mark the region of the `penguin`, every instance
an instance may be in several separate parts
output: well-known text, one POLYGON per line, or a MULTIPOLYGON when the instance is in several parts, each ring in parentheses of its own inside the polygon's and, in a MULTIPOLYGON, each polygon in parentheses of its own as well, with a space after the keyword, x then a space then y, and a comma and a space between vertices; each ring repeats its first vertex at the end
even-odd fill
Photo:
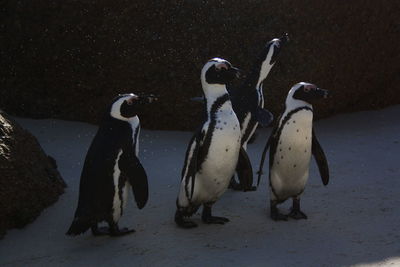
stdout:
POLYGON ((198 225, 186 217, 192 216, 203 204, 202 217, 202 221, 207 224, 224 224, 230 220, 228 218, 212 216, 212 206, 226 190, 229 184, 231 178, 234 173, 238 158, 241 145, 241 134, 239 122, 231 104, 230 98, 225 85, 240 75, 239 70, 226 60, 218 58, 213 58, 206 63, 202 69, 201 74, 201 82, 203 90, 205 102, 204 103, 206 114, 204 121, 191 139, 187 148, 180 187, 176 202, 177 208, 175 215, 175 221, 178 226, 184 228, 191 228, 198 225))
POLYGON ((82 234, 90 228, 94 236, 102 235, 119 236, 134 232, 134 230, 125 228, 119 229, 118 222, 123 213, 130 189, 132 189, 138 208, 142 209, 148 201, 148 184, 146 172, 138 158, 139 146, 140 123, 138 115, 143 105, 158 100, 153 96, 138 96, 134 94, 122 94, 113 100, 101 122, 87 153, 81 175, 78 204, 72 224, 66 234, 73 236, 82 234), (108 223, 108 227, 99 227, 97 223, 104 222, 108 223))
POLYGON ((233 176, 229 188, 234 190, 251 191, 257 190, 253 183, 253 173, 247 153, 247 145, 249 141, 254 135, 255 130, 259 124, 264 127, 268 127, 273 120, 273 116, 268 110, 264 109, 263 83, 274 65, 282 48, 289 40, 288 33, 280 38, 275 38, 268 42, 259 55, 250 73, 238 89, 228 88, 231 98, 233 108, 240 122, 242 137, 242 148, 240 151, 236 172, 238 176, 239 184, 233 176), (247 170, 246 166, 250 166, 247 170), (251 178, 246 180, 246 177, 251 178))
POLYGON ((321 178, 324 185, 327 185, 329 181, 329 170, 328 163, 323 150, 317 139, 313 126, 313 109, 312 104, 319 99, 328 97, 329 92, 310 83, 300 82, 292 87, 287 96, 285 104, 285 109, 280 117, 269 138, 262 154, 258 179, 260 179, 266 151, 270 149, 269 166, 270 210, 270 215, 273 220, 287 220, 289 217, 295 219, 307 219, 307 215, 300 210, 300 198, 305 188, 309 175, 309 167, 312 154, 317 163, 321 178), (293 202, 290 213, 286 215, 279 212, 277 205, 287 200, 288 198, 292 198, 293 202))

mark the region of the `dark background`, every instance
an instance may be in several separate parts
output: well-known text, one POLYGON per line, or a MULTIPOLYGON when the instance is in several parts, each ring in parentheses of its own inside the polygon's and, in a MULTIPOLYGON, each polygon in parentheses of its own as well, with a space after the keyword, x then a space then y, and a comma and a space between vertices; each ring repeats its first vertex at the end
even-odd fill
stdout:
POLYGON ((143 127, 153 129, 194 129, 202 115, 202 105, 189 101, 190 97, 201 95, 199 76, 203 64, 210 58, 219 56, 227 59, 244 70, 248 70, 260 50, 268 40, 288 32, 292 40, 282 52, 277 63, 264 84, 266 107, 276 113, 281 110, 287 92, 294 83, 301 81, 311 82, 334 92, 334 97, 316 108, 318 117, 324 117, 343 112, 377 108, 400 103, 400 94, 398 86, 400 79, 400 26, 399 22, 400 4, 397 0, 378 1, 374 0, 330 1, 311 0, 297 1, 278 0, 174 1, 99 0, 95 1, 79 0, 52 1, 48 0, 31 1, 27 0, 19 1, 14 0, 1 3, 0 26, 1 35, 0 46, 0 108, 11 114, 37 118, 57 118, 97 123, 105 107, 116 94, 124 92, 151 92, 160 96, 160 101, 145 110, 141 118, 143 127))

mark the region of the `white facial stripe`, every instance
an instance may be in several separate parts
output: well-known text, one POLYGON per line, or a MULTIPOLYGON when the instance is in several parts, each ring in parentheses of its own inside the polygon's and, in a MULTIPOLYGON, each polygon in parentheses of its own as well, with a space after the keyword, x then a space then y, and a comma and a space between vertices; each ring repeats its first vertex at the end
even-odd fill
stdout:
POLYGON ((294 99, 293 96, 294 94, 300 87, 305 86, 311 85, 313 84, 302 82, 295 84, 290 90, 287 96, 285 103, 285 111, 283 114, 279 123, 280 126, 282 122, 282 121, 289 112, 299 107, 303 106, 307 106, 312 108, 312 105, 304 101, 298 99, 294 99))
POLYGON ((257 83, 257 87, 255 88, 260 89, 261 84, 265 79, 274 65, 274 62, 273 64, 269 63, 271 62, 275 47, 275 45, 271 45, 266 58, 263 62, 261 67, 259 79, 257 83))
POLYGON ((121 106, 124 102, 125 101, 137 95, 131 94, 128 95, 123 97, 122 97, 115 102, 113 103, 110 114, 112 117, 120 120, 127 121, 130 119, 122 116, 120 111, 121 107, 121 106))

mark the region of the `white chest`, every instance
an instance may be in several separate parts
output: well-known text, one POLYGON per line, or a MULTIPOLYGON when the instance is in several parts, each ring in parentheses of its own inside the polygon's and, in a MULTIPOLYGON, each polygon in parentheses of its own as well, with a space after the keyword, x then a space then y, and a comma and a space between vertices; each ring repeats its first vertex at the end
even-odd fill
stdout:
POLYGON ((215 201, 226 189, 232 176, 234 173, 238 158, 241 141, 241 133, 238 119, 232 109, 222 109, 217 111, 215 128, 209 130, 213 131, 210 144, 206 158, 202 165, 201 172, 197 175, 196 180, 204 193, 200 198, 210 201, 215 201))
POLYGON ((312 132, 312 125, 313 113, 309 110, 302 110, 290 116, 292 117, 286 122, 282 129, 278 142, 274 158, 273 167, 274 171, 278 173, 280 177, 287 179, 299 179, 299 177, 303 177, 308 170, 311 156, 312 132))

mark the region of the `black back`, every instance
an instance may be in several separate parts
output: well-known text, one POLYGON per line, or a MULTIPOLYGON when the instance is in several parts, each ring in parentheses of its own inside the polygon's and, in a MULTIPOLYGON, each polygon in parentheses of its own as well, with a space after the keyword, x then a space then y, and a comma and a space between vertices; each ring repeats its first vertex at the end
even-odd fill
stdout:
MULTIPOLYGON (((257 89, 257 83, 260 77, 262 64, 265 61, 273 41, 270 41, 262 50, 256 59, 249 74, 243 83, 237 88, 229 87, 228 90, 231 97, 233 107, 242 128, 245 117, 249 113, 253 114, 242 137, 242 144, 250 138, 251 131, 259 121, 263 126, 267 126, 272 122, 273 118, 272 114, 268 111, 261 111, 258 109, 262 109, 261 104, 263 101, 263 94, 259 95, 257 89)), ((281 48, 276 47, 271 60, 271 64, 275 62, 281 48)), ((288 40, 287 36, 280 38, 282 44, 288 40)), ((262 91, 262 81, 260 86, 262 91)))

